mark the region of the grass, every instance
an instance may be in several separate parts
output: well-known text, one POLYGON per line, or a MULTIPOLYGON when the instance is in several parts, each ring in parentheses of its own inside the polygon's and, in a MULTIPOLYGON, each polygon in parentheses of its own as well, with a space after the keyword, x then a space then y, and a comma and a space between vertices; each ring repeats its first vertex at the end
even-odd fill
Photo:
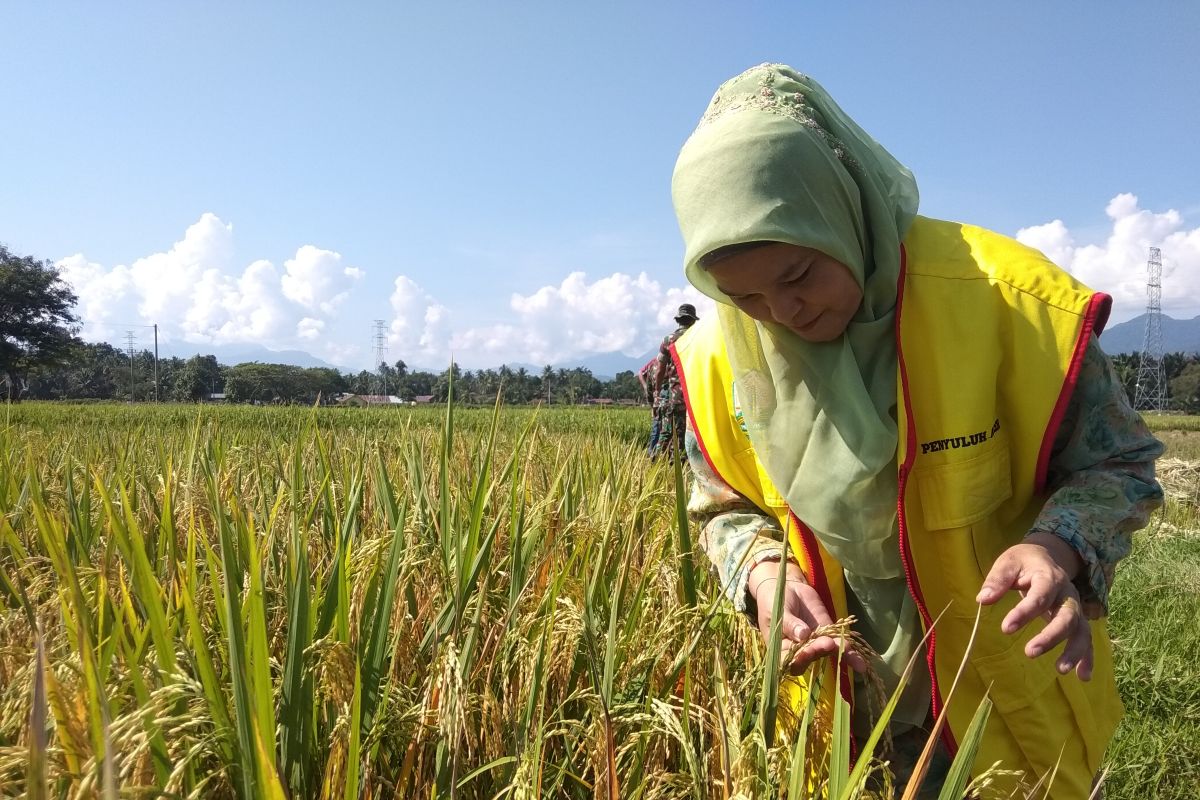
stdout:
POLYGON ((1200 431, 1200 416, 1167 413, 1145 412, 1144 417, 1151 431, 1184 431, 1195 432, 1200 431))
POLYGON ((1178 798, 1195 797, 1200 783, 1200 683, 1196 658, 1200 647, 1200 535, 1148 534, 1125 566, 1116 585, 1112 614, 1119 655, 1117 677, 1127 714, 1108 756, 1113 769, 1109 797, 1178 798))
MULTIPOLYGON (((812 761, 843 763, 848 755, 805 726, 774 725, 774 681, 755 633, 722 601, 681 511, 681 478, 669 464, 644 459, 645 411, 617 409, 338 409, 29 404, 0 411, 0 797, 159 796, 214 797, 707 798, 801 796, 812 761)), ((1200 568, 1195 506, 1176 501, 1121 570, 1113 607, 1121 688, 1130 712, 1112 749, 1111 797, 1192 798, 1199 779, 1197 586, 1200 568)), ((867 777, 865 770, 843 787, 848 798, 867 777)))
POLYGON ((1159 430, 1154 433, 1166 445, 1166 457, 1176 458, 1192 462, 1200 462, 1200 431, 1178 430, 1159 430))

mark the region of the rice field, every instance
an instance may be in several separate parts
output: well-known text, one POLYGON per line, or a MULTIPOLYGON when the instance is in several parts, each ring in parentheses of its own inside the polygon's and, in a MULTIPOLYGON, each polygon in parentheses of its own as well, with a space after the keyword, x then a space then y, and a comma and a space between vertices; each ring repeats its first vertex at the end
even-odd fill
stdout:
POLYGON ((1200 416, 1166 413, 1147 413, 1144 418, 1152 431, 1186 431, 1193 432, 1200 431, 1200 416))
MULTIPOLYGON (((755 632, 722 601, 683 514, 683 477, 668 462, 646 462, 646 411, 613 409, 319 409, 169 406, 77 406, 29 403, 0 409, 0 797, 678 798, 894 796, 882 769, 868 757, 847 775, 846 722, 840 712, 797 721, 778 705, 778 677, 755 632)), ((1200 781, 1200 683, 1198 477, 1189 461, 1172 462, 1172 502, 1120 573, 1113 609, 1121 687, 1129 713, 1111 753, 1108 798, 1193 798, 1200 781)))

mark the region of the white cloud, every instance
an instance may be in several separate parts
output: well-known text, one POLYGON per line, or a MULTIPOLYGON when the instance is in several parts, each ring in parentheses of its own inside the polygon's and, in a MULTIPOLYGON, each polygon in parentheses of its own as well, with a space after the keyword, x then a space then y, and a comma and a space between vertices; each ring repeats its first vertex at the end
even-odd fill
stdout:
POLYGON ((520 361, 538 364, 563 362, 601 354, 618 352, 630 356, 640 356, 656 347, 664 335, 675 327, 673 319, 681 302, 690 302, 696 305, 701 315, 712 312, 712 302, 691 287, 679 288, 665 287, 644 273, 635 276, 618 272, 590 282, 583 272, 572 272, 558 286, 545 286, 528 295, 514 294, 509 305, 518 318, 514 323, 466 330, 454 338, 455 352, 481 352, 510 361, 520 361))
POLYGON ((514 330, 506 331, 491 346, 496 346, 505 339, 515 344, 536 363, 553 363, 577 357, 614 352, 635 356, 653 349, 665 333, 676 327, 673 318, 680 303, 691 302, 699 307, 711 309, 711 302, 692 288, 666 288, 643 273, 633 276, 618 272, 590 283, 583 272, 573 272, 557 286, 545 286, 528 296, 514 295, 510 305, 521 321, 514 330))
POLYGON ((447 355, 448 313, 446 307, 437 302, 416 283, 406 276, 400 275, 395 280, 390 302, 394 316, 390 326, 388 341, 395 354, 389 353, 389 358, 394 361, 396 357, 415 364, 439 363, 447 355))
POLYGON ((55 266, 76 293, 85 338, 111 340, 123 326, 158 323, 166 341, 176 338, 195 343, 225 344, 247 341, 278 348, 294 346, 298 340, 317 340, 363 272, 343 264, 341 254, 309 245, 301 246, 280 272, 269 260, 257 260, 239 270, 234 259, 233 226, 206 212, 170 249, 139 258, 131 264, 107 268, 78 254, 60 260, 55 266))
POLYGON ((281 280, 282 293, 285 297, 310 310, 317 310, 331 315, 347 296, 355 281, 363 275, 362 271, 352 267, 342 267, 340 254, 305 244, 297 252, 295 257, 284 262, 285 273, 281 280))
MULTIPOLYGON (((131 325, 159 323, 161 340, 218 345, 251 342, 277 349, 305 348, 337 364, 364 367, 366 334, 356 325, 339 324, 338 315, 364 274, 333 251, 303 244, 280 268, 266 259, 239 266, 236 259, 232 225, 206 212, 168 249, 136 259, 129 265, 104 266, 78 254, 60 260, 56 266, 76 293, 85 338, 115 340, 131 325)), ((509 319, 492 326, 455 327, 451 310, 407 275, 396 277, 390 297, 389 360, 401 358, 413 364, 434 367, 447 363, 452 355, 466 367, 491 366, 502 362, 559 363, 617 351, 635 357, 655 348, 663 335, 674 327, 673 317, 679 304, 692 301, 703 313, 711 313, 711 302, 691 288, 666 287, 644 273, 633 275, 618 271, 591 281, 583 272, 572 272, 559 283, 512 295, 508 305, 509 319)))
POLYGON ((314 340, 319 337, 325 326, 325 321, 309 317, 305 317, 298 322, 297 327, 297 334, 301 339, 308 340, 314 340))
POLYGON ((132 303, 123 302, 130 292, 131 280, 128 268, 121 266, 108 271, 101 265, 87 260, 81 253, 60 260, 56 266, 64 280, 72 287, 78 298, 76 309, 82 320, 82 333, 86 338, 105 339, 115 335, 116 325, 126 321, 125 316, 137 316, 132 303))
POLYGON ((1143 312, 1146 304, 1146 268, 1150 245, 1161 248, 1163 262, 1162 305, 1164 312, 1177 316, 1189 317, 1200 313, 1200 227, 1187 228, 1183 216, 1174 209, 1159 213, 1139 208, 1137 196, 1124 192, 1116 196, 1107 204, 1106 213, 1111 223, 1111 230, 1103 244, 1080 244, 1061 220, 1021 229, 1017 235, 1018 240, 1037 248, 1091 287, 1114 296, 1114 321, 1127 319, 1143 312))
MULTIPOLYGON (((230 271, 233 250, 232 225, 224 223, 212 213, 206 213, 186 230, 183 238, 168 251, 153 254, 136 260, 129 269, 132 286, 139 296, 138 314, 145 320, 159 320, 172 316, 187 308, 189 299, 197 282, 210 273, 222 275, 230 271)), ((205 280, 214 280, 210 275, 205 280)))
POLYGON ((395 317, 390 325, 389 358, 399 357, 412 364, 434 367, 449 361, 451 355, 464 367, 472 368, 517 362, 539 364, 564 362, 615 352, 637 357, 656 348, 664 335, 675 328, 673 319, 681 302, 695 303, 701 315, 712 312, 712 301, 690 287, 666 288, 643 273, 636 276, 618 272, 591 282, 583 272, 572 272, 558 285, 544 286, 527 295, 513 294, 509 305, 516 318, 509 323, 452 329, 449 310, 406 275, 397 278, 391 301, 395 317))
POLYGON ((235 277, 212 269, 205 270, 193 285, 193 293, 182 312, 180 327, 186 341, 220 344, 249 341, 267 344, 280 344, 286 341, 295 313, 279 297, 279 273, 269 261, 259 260, 247 266, 240 276, 235 277))

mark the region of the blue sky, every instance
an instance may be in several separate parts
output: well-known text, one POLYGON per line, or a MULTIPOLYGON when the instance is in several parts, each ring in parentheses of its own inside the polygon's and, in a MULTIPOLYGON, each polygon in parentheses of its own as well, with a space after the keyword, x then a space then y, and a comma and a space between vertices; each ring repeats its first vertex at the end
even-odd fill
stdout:
POLYGON ((0 8, 0 89, 9 119, 0 129, 0 239, 13 250, 52 260, 77 289, 86 336, 119 342, 127 324, 159 322, 164 340, 181 349, 246 342, 304 350, 350 369, 371 364, 371 319, 389 325, 389 359, 444 365, 451 351, 465 365, 578 360, 602 352, 644 353, 662 335, 678 302, 695 297, 681 276, 681 244, 670 204, 669 179, 677 152, 719 82, 761 61, 784 61, 819 79, 861 124, 915 172, 922 191, 922 213, 980 224, 1031 242, 1099 289, 1115 294, 1117 320, 1142 312, 1146 246, 1162 245, 1167 270, 1163 304, 1175 317, 1200 314, 1200 101, 1200 6, 1193 3, 844 3, 445 3, 332 4, 250 3, 6 4, 0 8))

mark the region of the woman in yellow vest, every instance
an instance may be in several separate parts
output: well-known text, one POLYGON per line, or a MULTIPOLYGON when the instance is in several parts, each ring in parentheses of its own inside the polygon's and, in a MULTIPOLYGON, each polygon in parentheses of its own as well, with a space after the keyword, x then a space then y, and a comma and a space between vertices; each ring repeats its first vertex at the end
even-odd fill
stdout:
MULTIPOLYGON (((1098 342, 1110 299, 1079 284, 1034 250, 984 229, 917 216, 918 191, 912 174, 851 120, 816 82, 785 66, 766 64, 723 83, 678 157, 672 194, 685 245, 689 282, 717 301, 718 312, 695 325, 673 348, 689 412, 688 451, 695 475, 690 511, 703 525, 702 541, 730 599, 765 635, 782 559, 787 559, 782 626, 792 670, 837 652, 839 642, 809 636, 816 627, 848 615, 880 658, 869 666, 861 653, 846 658, 855 671, 874 670, 890 692, 910 657, 921 655, 929 666, 903 693, 892 724, 898 770, 932 723, 964 656, 979 607, 983 619, 947 717, 940 758, 946 764, 985 693, 995 704, 975 765, 979 770, 999 761, 1034 783, 1057 766, 1052 798, 1086 798, 1120 715, 1104 618, 1114 564, 1129 551, 1131 535, 1163 500, 1153 463, 1163 450, 1131 408, 1098 342), (926 647, 920 641, 935 617, 940 617, 926 647)), ((854 709, 859 731, 871 723, 865 710, 854 709)))

